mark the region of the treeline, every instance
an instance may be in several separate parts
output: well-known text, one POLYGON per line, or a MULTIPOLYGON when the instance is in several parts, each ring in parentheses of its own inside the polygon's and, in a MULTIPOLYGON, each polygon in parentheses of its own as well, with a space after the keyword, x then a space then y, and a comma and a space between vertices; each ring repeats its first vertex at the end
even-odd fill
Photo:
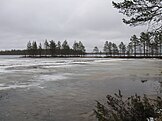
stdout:
POLYGON ((56 42, 52 40, 50 41, 45 40, 43 44, 42 43, 38 43, 35 41, 29 41, 27 44, 27 48, 24 50, 14 50, 0 51, 0 55, 24 55, 27 57, 62 57, 67 56, 72 57, 72 56, 76 57, 80 57, 86 55, 87 55, 87 57, 92 55, 94 56, 101 55, 101 54, 108 57, 118 56, 129 57, 154 57, 161 56, 162 54, 162 33, 158 33, 154 34, 149 32, 142 32, 138 38, 136 35, 131 36, 128 44, 123 43, 125 42, 120 42, 119 46, 115 43, 108 41, 104 42, 103 50, 101 52, 97 46, 93 47, 95 48, 91 51, 93 52, 86 52, 86 51, 85 47, 81 41, 77 42, 75 41, 72 46, 71 48, 66 40, 62 43, 59 41, 56 42))
POLYGON ((0 51, 0 55, 25 55, 26 50, 3 50, 5 51, 0 51))
POLYGON ((147 32, 148 33, 142 32, 138 38, 136 35, 131 36, 130 41, 128 45, 124 44, 124 42, 122 42, 118 45, 117 45, 114 43, 106 41, 103 48, 103 52, 99 51, 98 47, 96 46, 94 47, 93 52, 94 53, 103 53, 107 55, 108 56, 113 56, 117 55, 122 56, 154 56, 161 56, 162 52, 162 33, 157 33, 155 34, 147 32))
POLYGON ((62 44, 59 40, 57 43, 54 41, 53 40, 49 41, 45 40, 46 41, 42 44, 43 43, 39 43, 39 46, 36 41, 30 42, 30 41, 27 43, 26 56, 33 57, 42 57, 44 56, 48 57, 46 56, 50 57, 49 56, 53 57, 60 56, 81 56, 85 55, 86 51, 85 46, 83 45, 81 41, 77 42, 75 41, 71 49, 67 41, 65 40, 62 44))

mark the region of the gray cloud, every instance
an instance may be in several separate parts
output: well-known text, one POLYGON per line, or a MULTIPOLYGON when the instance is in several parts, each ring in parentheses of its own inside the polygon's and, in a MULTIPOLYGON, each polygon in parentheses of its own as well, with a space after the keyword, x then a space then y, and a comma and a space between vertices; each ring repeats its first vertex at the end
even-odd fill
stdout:
POLYGON ((112 7, 111 1, 107 0, 1 0, 0 3, 0 49, 25 48, 26 44, 29 40, 36 40, 42 43, 44 39, 52 39, 58 41, 58 40, 62 41, 67 39, 71 45, 74 40, 83 41, 83 42, 88 50, 92 50, 92 48, 96 45, 101 48, 106 40, 111 41, 118 43, 121 41, 128 42, 131 35, 141 33, 139 32, 145 29, 143 27, 133 28, 127 26, 122 23, 122 18, 123 16, 119 14, 117 10, 112 7))

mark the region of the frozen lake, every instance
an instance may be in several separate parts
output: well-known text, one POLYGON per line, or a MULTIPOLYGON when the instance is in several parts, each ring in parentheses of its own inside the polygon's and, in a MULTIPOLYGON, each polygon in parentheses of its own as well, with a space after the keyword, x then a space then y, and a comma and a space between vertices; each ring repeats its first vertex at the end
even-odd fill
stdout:
POLYGON ((156 94, 161 95, 162 89, 162 72, 162 60, 154 59, 110 59, 102 58, 104 59, 94 58, 40 58, 36 59, 26 58, 20 58, 16 56, 0 56, 0 120, 3 121, 90 121, 95 120, 93 114, 93 110, 95 107, 95 100, 104 101, 107 94, 112 94, 116 92, 120 89, 124 95, 128 96, 136 93, 140 95, 147 94, 151 96, 156 94))

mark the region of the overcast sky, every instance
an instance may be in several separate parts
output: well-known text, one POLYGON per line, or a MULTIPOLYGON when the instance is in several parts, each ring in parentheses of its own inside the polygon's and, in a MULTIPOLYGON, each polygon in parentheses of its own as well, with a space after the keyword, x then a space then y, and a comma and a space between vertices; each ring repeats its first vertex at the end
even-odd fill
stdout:
MULTIPOLYGON (((114 9, 112 6, 111 0, 0 0, 0 49, 21 49, 26 48, 26 44, 29 40, 33 41, 34 40, 40 42, 44 42, 45 39, 50 40, 61 41, 68 40, 69 44, 72 45, 74 41, 82 41, 88 51, 92 50, 94 46, 98 46, 102 50, 103 45, 106 40, 118 43, 121 41, 128 43, 130 36, 134 34, 139 34, 143 29, 143 27, 138 27, 134 28, 129 26, 122 23, 122 19, 124 16, 118 13, 118 10, 114 9)), ((113 0, 116 1, 122 1, 120 0, 113 0)))

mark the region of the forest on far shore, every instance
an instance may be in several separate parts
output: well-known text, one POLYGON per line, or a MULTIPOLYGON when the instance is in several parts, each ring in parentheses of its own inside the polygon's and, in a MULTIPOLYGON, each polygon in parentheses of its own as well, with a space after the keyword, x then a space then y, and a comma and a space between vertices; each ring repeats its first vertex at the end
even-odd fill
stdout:
POLYGON ((71 48, 66 39, 62 44, 60 41, 56 42, 52 40, 50 41, 45 40, 44 44, 40 43, 39 44, 35 41, 29 41, 27 44, 27 45, 26 49, 20 50, 12 50, 0 51, 0 55, 23 55, 26 57, 57 57, 68 56, 72 57, 73 56, 78 57, 82 57, 85 55, 91 55, 95 56, 100 55, 111 56, 109 57, 117 56, 121 57, 122 56, 127 57, 131 56, 132 57, 154 57, 158 56, 158 57, 162 55, 162 33, 154 34, 150 32, 142 32, 138 38, 136 35, 131 36, 129 44, 127 46, 124 42, 120 42, 120 44, 118 45, 114 43, 109 41, 105 41, 105 43, 103 46, 103 50, 98 50, 100 49, 96 46, 94 46, 93 50, 90 52, 86 52, 86 49, 84 45, 81 41, 77 42, 75 41, 71 48))

